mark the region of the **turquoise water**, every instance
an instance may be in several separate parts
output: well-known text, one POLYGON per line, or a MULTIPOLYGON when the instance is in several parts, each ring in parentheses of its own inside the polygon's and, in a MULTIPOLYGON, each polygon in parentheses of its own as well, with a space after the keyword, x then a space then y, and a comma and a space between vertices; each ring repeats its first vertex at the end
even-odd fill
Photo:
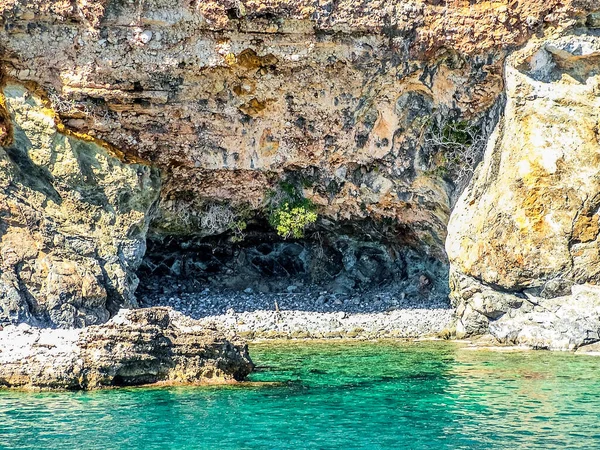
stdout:
POLYGON ((0 392, 0 449, 31 449, 517 449, 600 448, 600 358, 568 354, 541 352, 505 353, 466 350, 453 343, 367 343, 328 342, 253 345, 250 352, 260 369, 250 378, 261 383, 239 386, 190 388, 136 388, 83 393, 34 393, 0 392))

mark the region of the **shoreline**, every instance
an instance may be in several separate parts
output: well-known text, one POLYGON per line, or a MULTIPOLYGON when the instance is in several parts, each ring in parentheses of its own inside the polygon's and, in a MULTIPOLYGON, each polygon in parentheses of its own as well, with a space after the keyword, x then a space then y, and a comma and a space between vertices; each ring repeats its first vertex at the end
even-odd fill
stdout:
POLYGON ((165 295, 142 295, 139 303, 143 307, 169 307, 209 329, 217 330, 226 334, 234 334, 248 340, 260 339, 327 338, 413 338, 447 335, 453 321, 455 311, 446 299, 435 298, 408 297, 395 286, 390 286, 384 290, 377 290, 351 295, 340 295, 312 289, 305 292, 269 293, 212 291, 208 288, 200 292, 165 295))
MULTIPOLYGON (((47 360, 44 370, 44 383, 39 385, 34 382, 18 385, 6 384, 6 373, 0 377, 0 391, 33 392, 81 391, 145 388, 236 386, 240 387, 262 385, 263 383, 243 379, 202 377, 198 379, 167 379, 128 385, 101 385, 86 387, 70 387, 59 382, 65 378, 73 376, 71 363, 79 358, 77 346, 73 346, 75 341, 74 337, 84 333, 86 329, 67 330, 36 328, 22 324, 6 326, 0 331, 0 363, 4 365, 16 365, 14 374, 23 375, 22 366, 47 360), (65 343, 52 348, 47 342, 56 342, 56 338, 61 336, 65 343), (16 354, 11 355, 10 341, 16 354), (17 336, 28 342, 23 346, 24 341, 15 338, 17 336)), ((470 339, 453 339, 434 335, 411 337, 394 335, 337 333, 316 336, 295 336, 280 334, 260 334, 246 340, 246 348, 252 358, 252 347, 287 346, 292 347, 305 345, 326 344, 332 342, 354 344, 369 343, 373 345, 390 344, 410 345, 424 343, 432 343, 455 346, 458 351, 514 353, 541 351, 524 345, 502 344, 489 335, 478 336, 470 339)), ((558 352, 581 356, 600 357, 599 344, 595 343, 570 352, 565 350, 558 352)), ((191 326, 187 318, 175 313, 180 318, 182 331, 191 326)), ((544 350, 553 353, 558 350, 544 350)), ((237 333, 236 338, 244 338, 237 333)), ((114 362, 113 367, 119 364, 114 362)))
MULTIPOLYGON (((331 302, 323 303, 315 292, 280 294, 205 292, 141 298, 142 308, 121 311, 105 324, 76 329, 57 329, 33 327, 24 323, 0 327, 0 388, 40 391, 147 386, 201 386, 236 383, 246 378, 235 374, 250 374, 252 364, 248 346, 340 341, 357 342, 393 341, 408 344, 429 341, 442 341, 455 344, 464 351, 524 352, 536 349, 530 346, 498 342, 491 334, 464 339, 456 339, 452 331, 456 311, 446 302, 420 298, 405 298, 392 290, 366 293, 357 303, 354 298, 341 298, 330 294, 331 302)), ((600 342, 568 351, 569 353, 600 356, 600 342)))
POLYGON ((441 336, 448 331, 453 319, 453 310, 439 309, 413 309, 409 310, 396 310, 378 313, 353 313, 339 312, 323 313, 297 310, 279 311, 271 311, 261 310, 237 313, 233 311, 223 314, 204 317, 198 321, 209 329, 214 329, 227 334, 235 334, 249 341, 260 339, 329 339, 342 338, 353 339, 357 338, 368 339, 414 339, 441 336))

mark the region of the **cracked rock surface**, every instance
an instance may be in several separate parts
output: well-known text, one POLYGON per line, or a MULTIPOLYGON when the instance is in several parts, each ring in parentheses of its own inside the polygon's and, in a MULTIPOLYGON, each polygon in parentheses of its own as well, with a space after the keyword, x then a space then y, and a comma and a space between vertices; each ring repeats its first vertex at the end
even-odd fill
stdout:
MULTIPOLYGON (((576 287, 600 282, 598 139, 600 98, 599 7, 597 0, 455 1, 176 0, 4 0, 0 6, 0 322, 69 328, 105 323, 122 307, 137 307, 134 294, 148 239, 152 251, 144 266, 151 272, 188 281, 224 279, 232 288, 276 292, 287 282, 263 282, 263 273, 299 272, 298 281, 312 282, 316 274, 332 272, 327 289, 336 292, 355 291, 392 279, 433 304, 446 299, 448 266, 459 335, 492 332, 503 341, 515 338, 508 319, 517 323, 558 297, 586 312, 586 295, 576 287), (286 194, 315 209, 317 218, 306 227, 306 240, 294 247, 277 236, 268 220, 287 207, 286 194)), ((560 346, 576 347, 596 338, 561 333, 560 346)))
POLYGON ((503 117, 490 141, 483 161, 452 215, 446 247, 451 263, 451 284, 459 318, 458 329, 461 334, 477 334, 487 329, 501 340, 523 341, 534 346, 573 348, 598 339, 597 291, 584 285, 597 285, 600 280, 600 243, 599 238, 600 178, 598 174, 600 86, 600 34, 597 29, 576 29, 560 37, 534 42, 508 59, 506 70, 507 105, 503 117))
POLYGON ((216 234, 202 223, 212 205, 226 205, 237 217, 264 218, 269 195, 282 181, 295 182, 319 209, 319 227, 337 234, 343 226, 360 237, 367 221, 374 221, 382 238, 447 262, 443 248, 451 206, 481 155, 476 147, 473 154, 448 155, 447 147, 432 144, 429 134, 456 123, 469 123, 484 140, 498 118, 498 104, 503 90, 502 65, 508 52, 547 28, 560 29, 585 20, 594 1, 570 0, 432 2, 421 0, 382 1, 228 0, 126 2, 118 0, 67 1, 9 0, 0 5, 0 61, 7 77, 23 82, 34 81, 50 93, 51 101, 67 127, 105 140, 129 154, 144 158, 162 170, 164 179, 158 218, 152 224, 152 233, 160 237, 216 234))
POLYGON ((0 323, 26 322, 33 325, 59 327, 78 327, 106 322, 121 307, 137 306, 134 294, 137 283, 136 270, 144 256, 149 219, 148 212, 158 196, 160 182, 157 171, 143 164, 128 164, 120 160, 108 147, 65 131, 39 95, 20 84, 7 83, 0 93, 11 138, 0 150, 0 323))
POLYGON ((156 383, 184 384, 193 383, 225 383, 243 379, 253 368, 246 345, 235 339, 229 340, 222 334, 212 330, 168 308, 149 308, 136 310, 122 310, 107 323, 82 329, 58 330, 34 328, 25 324, 8 326, 0 331, 0 387, 51 389, 93 389, 117 386, 126 386, 156 383))

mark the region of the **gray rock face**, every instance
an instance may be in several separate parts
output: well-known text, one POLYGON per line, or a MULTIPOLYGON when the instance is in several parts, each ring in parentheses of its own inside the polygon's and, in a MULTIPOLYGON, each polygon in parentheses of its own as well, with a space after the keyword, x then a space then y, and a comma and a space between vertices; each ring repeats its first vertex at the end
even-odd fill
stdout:
POLYGON ((104 387, 137 385, 162 382, 172 384, 195 383, 224 383, 243 379, 253 368, 246 345, 236 340, 228 340, 223 334, 212 331, 168 308, 149 308, 136 310, 123 310, 106 324, 88 327, 84 329, 56 330, 32 328, 24 324, 17 326, 8 326, 0 332, 0 387, 12 387, 50 389, 95 389, 104 387))
POLYGON ((458 297, 456 331, 459 337, 489 333, 503 343, 523 345, 538 349, 563 350, 573 350, 600 341, 600 287, 592 285, 572 285, 570 294, 552 298, 545 298, 526 293, 499 292, 473 279, 454 273, 451 277, 453 284, 453 294, 458 297))
POLYGON ((502 341, 526 345, 536 349, 571 350, 596 342, 600 340, 600 287, 588 285, 572 286, 571 295, 549 299, 532 297, 522 300, 522 305, 517 311, 511 311, 497 320, 490 323, 490 332, 502 341))
POLYGON ((348 236, 338 235, 331 239, 294 241, 249 243, 236 246, 197 239, 187 239, 179 241, 149 241, 147 253, 138 273, 142 283, 139 291, 143 294, 177 291, 178 286, 189 292, 209 287, 218 291, 226 288, 237 291, 262 292, 283 292, 291 286, 311 286, 319 290, 327 290, 340 294, 352 294, 392 284, 402 285, 406 295, 433 302, 447 301, 448 293, 447 265, 434 258, 427 258, 409 250, 388 246, 379 242, 359 241, 348 236))
POLYGON ((0 153, 0 322, 19 322, 56 327, 77 327, 106 322, 121 306, 130 307, 136 305, 134 294, 137 284, 136 270, 144 255, 150 208, 158 197, 160 182, 158 173, 147 165, 123 162, 123 156, 87 137, 66 132, 39 96, 19 84, 7 84, 2 90, 4 126, 7 131, 0 153))
POLYGON ((509 58, 506 68, 507 103, 504 116, 488 145, 484 160, 456 207, 450 221, 446 246, 452 267, 450 276, 452 296, 457 308, 457 334, 462 335, 480 334, 488 331, 501 341, 523 343, 536 347, 570 349, 598 340, 599 311, 596 306, 598 293, 591 285, 600 284, 600 179, 598 169, 600 142, 598 138, 600 98, 600 35, 597 30, 579 29, 561 37, 534 42, 509 58))

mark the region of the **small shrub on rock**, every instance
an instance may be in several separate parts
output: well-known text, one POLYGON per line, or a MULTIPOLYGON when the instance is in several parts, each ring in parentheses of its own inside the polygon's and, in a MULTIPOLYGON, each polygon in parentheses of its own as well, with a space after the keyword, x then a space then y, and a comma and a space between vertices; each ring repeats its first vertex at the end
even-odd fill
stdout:
POLYGON ((269 222, 273 228, 277 231, 278 235, 285 239, 291 238, 298 239, 303 238, 306 227, 316 222, 318 217, 316 210, 316 206, 308 199, 304 198, 302 191, 296 184, 284 181, 280 183, 276 190, 271 193, 269 203, 269 222))
POLYGON ((276 230, 279 235, 285 239, 292 237, 298 239, 304 237, 304 231, 307 226, 315 222, 318 216, 308 205, 292 205, 285 203, 280 207, 273 211, 270 217, 270 223, 276 230))

